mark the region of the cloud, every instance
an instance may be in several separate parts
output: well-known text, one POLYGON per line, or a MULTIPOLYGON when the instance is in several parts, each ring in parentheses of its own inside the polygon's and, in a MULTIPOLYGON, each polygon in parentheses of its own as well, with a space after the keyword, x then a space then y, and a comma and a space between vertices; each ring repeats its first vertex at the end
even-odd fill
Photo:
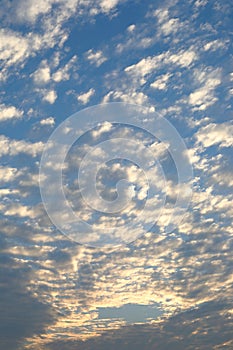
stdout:
POLYGON ((108 13, 114 8, 118 5, 118 3, 122 2, 122 0, 101 0, 100 3, 100 7, 102 11, 108 13))
POLYGON ((204 47, 204 51, 215 51, 222 48, 226 48, 226 45, 227 43, 217 39, 212 41, 211 41, 205 44, 204 47))
POLYGON ((0 183, 4 182, 9 182, 17 178, 22 173, 16 168, 14 168, 6 166, 0 166, 0 183))
POLYGON ((153 12, 153 16, 157 17, 158 19, 159 24, 160 24, 168 20, 169 18, 169 10, 166 8, 160 8, 158 9, 153 12))
POLYGON ((0 122, 3 121, 15 119, 19 119, 22 118, 23 114, 23 111, 18 109, 14 106, 7 106, 3 104, 1 105, 0 106, 0 122))
POLYGON ((112 128, 112 124, 110 122, 106 122, 99 126, 98 130, 93 130, 91 133, 93 138, 97 138, 101 136, 102 136, 103 133, 109 132, 112 128))
POLYGON ((0 157, 4 155, 13 156, 17 155, 21 153, 24 153, 32 156, 35 157, 43 151, 44 146, 43 142, 30 143, 23 140, 16 140, 10 139, 3 135, 0 135, 0 157))
POLYGON ((167 73, 163 75, 159 77, 157 77, 159 78, 149 85, 152 87, 152 88, 160 90, 167 90, 167 85, 168 81, 171 76, 171 74, 167 73))
POLYGON ((195 134, 195 138, 196 138, 198 143, 200 143, 206 148, 210 147, 214 145, 217 145, 222 148, 223 147, 232 147, 233 145, 233 125, 230 125, 232 124, 226 122, 226 123, 217 124, 215 123, 211 123, 205 126, 198 130, 199 131, 195 134))
POLYGON ((187 50, 181 50, 176 53, 172 53, 168 51, 154 56, 149 56, 141 60, 137 63, 132 65, 125 68, 125 72, 134 78, 138 79, 142 85, 146 82, 145 78, 160 68, 169 65, 170 69, 172 64, 179 67, 188 68, 191 64, 197 60, 198 56, 196 52, 192 48, 187 50))
POLYGON ((77 100, 83 104, 87 104, 90 100, 91 98, 95 93, 95 89, 91 88, 85 93, 83 93, 77 96, 77 100))
POLYGON ((185 68, 185 67, 188 68, 193 62, 197 60, 198 56, 196 52, 192 49, 188 49, 190 50, 182 50, 176 54, 171 54, 171 56, 166 57, 165 61, 167 64, 172 63, 185 68))
POLYGON ((175 34, 181 26, 179 19, 175 18, 171 18, 172 19, 168 19, 170 20, 166 22, 161 25, 161 30, 163 34, 167 36, 171 34, 175 34))
POLYGON ((30 53, 30 49, 28 39, 25 37, 20 35, 20 33, 16 33, 11 30, 4 29, 0 29, 0 60, 4 61, 5 65, 4 63, 1 76, 3 81, 7 76, 7 69, 8 67, 17 63, 22 62, 28 57, 30 53))
POLYGON ((19 191, 18 190, 14 190, 5 188, 4 189, 0 189, 0 197, 4 197, 10 195, 19 194, 19 191))
POLYGON ((106 103, 110 101, 111 100, 122 101, 126 103, 129 103, 142 105, 147 103, 148 101, 148 97, 142 92, 132 91, 134 90, 125 92, 117 90, 118 91, 110 91, 103 99, 103 103, 106 103))
POLYGON ((37 20, 38 16, 48 13, 51 9, 53 5, 58 1, 54 0, 38 0, 36 3, 32 0, 20 0, 19 2, 18 0, 16 11, 18 19, 23 22, 26 21, 33 23, 37 20))
POLYGON ((54 126, 55 122, 55 119, 52 117, 48 117, 50 118, 42 119, 40 122, 40 124, 44 126, 48 125, 49 126, 54 126))
POLYGON ((217 97, 215 95, 215 88, 221 84, 221 71, 220 69, 212 70, 208 73, 208 68, 205 70, 200 71, 202 72, 196 71, 194 73, 194 78, 201 86, 189 95, 188 101, 191 106, 193 106, 194 111, 195 110, 206 110, 206 109, 217 101, 217 97))
POLYGON ((78 7, 80 12, 85 8, 90 9, 90 12, 92 15, 100 13, 100 12, 108 14, 119 4, 117 3, 123 2, 123 0, 100 0, 97 4, 95 1, 91 0, 80 1, 76 0, 68 0, 64 2, 63 0, 38 0, 36 4, 33 0, 19 0, 16 4, 16 13, 18 21, 23 22, 28 22, 34 25, 36 21, 42 18, 50 13, 54 13, 58 9, 63 12, 66 17, 76 12, 78 7))
POLYGON ((107 59, 104 55, 102 51, 101 50, 95 51, 92 49, 90 49, 86 54, 86 59, 91 62, 90 63, 95 65, 97 67, 101 66, 107 59))
MULTIPOLYGON (((161 348, 187 349, 207 344, 213 349, 218 338, 218 347, 231 346, 232 324, 227 310, 233 310, 232 304, 220 304, 220 300, 232 300, 232 219, 231 169, 223 166, 230 151, 223 148, 232 146, 233 129, 230 123, 221 123, 219 112, 224 97, 219 98, 219 106, 206 117, 202 117, 203 111, 217 99, 217 87, 225 83, 224 72, 216 69, 217 61, 212 59, 212 67, 207 67, 202 64, 208 62, 211 52, 221 49, 219 38, 210 42, 205 38, 210 37, 207 26, 201 25, 202 16, 198 17, 198 29, 195 25, 195 13, 190 20, 195 34, 187 38, 185 24, 178 18, 179 10, 173 1, 174 15, 163 9, 157 10, 157 21, 148 22, 148 18, 142 18, 112 39, 103 50, 98 50, 100 43, 88 51, 90 66, 80 58, 78 62, 80 79, 74 82, 77 66, 71 41, 62 50, 63 45, 69 34, 70 24, 79 22, 80 15, 84 24, 94 20, 90 17, 100 13, 111 14, 121 1, 62 0, 40 1, 12 0, 11 5, 18 9, 19 16, 8 17, 6 21, 15 21, 14 30, 1 30, 0 56, 3 60, 2 78, 14 73, 15 88, 10 82, 12 100, 2 107, 4 120, 20 118, 21 108, 17 101, 30 105, 40 125, 39 130, 49 131, 54 122, 49 111, 53 106, 41 103, 41 109, 33 103, 35 90, 44 102, 54 103, 57 97, 56 83, 60 84, 61 100, 69 84, 82 84, 86 76, 86 68, 95 73, 100 89, 97 96, 104 96, 104 101, 121 101, 140 104, 161 103, 166 111, 170 111, 171 119, 180 129, 190 147, 188 154, 195 167, 194 191, 189 211, 176 230, 169 235, 163 234, 163 226, 170 214, 171 206, 179 189, 173 181, 167 181, 167 205, 162 214, 160 222, 142 237, 132 244, 117 250, 93 249, 78 246, 54 229, 45 212, 34 202, 40 199, 38 185, 38 174, 31 170, 39 165, 26 157, 28 169, 18 170, 18 162, 23 159, 7 159, 8 165, 0 166, 0 178, 6 187, 0 190, 4 218, 1 222, 1 289, 1 309, 3 320, 0 327, 0 337, 3 348, 53 349, 102 348, 119 348, 119 339, 123 339, 122 348, 131 346, 134 350, 153 346, 161 348), (156 324, 129 327, 118 321, 98 319, 98 307, 117 308, 131 302, 139 305, 159 302, 166 316, 156 324), (185 105, 179 111, 176 101, 176 93, 185 95, 185 105), (166 91, 168 86, 173 88, 159 100, 150 88, 166 91), (110 64, 98 70, 107 52, 112 52, 110 64), (182 127, 184 120, 195 129, 182 127), (29 80, 27 74, 29 68, 34 73, 29 80), (27 66, 23 66, 29 57, 34 57, 27 66), (178 72, 175 79, 169 80, 174 71, 178 72), (55 46, 56 54, 47 49, 55 46), (41 56, 47 59, 37 65, 41 56), (24 84, 24 91, 19 90, 20 85, 24 84), (124 49, 128 50, 125 55, 120 55, 124 49), (169 36, 175 33, 172 43, 169 36), (182 39, 182 45, 174 45, 182 39), (150 46, 150 50, 138 51, 150 46), (59 311, 54 320, 55 309, 59 311), (88 341, 78 340, 94 337, 88 341), (4 261, 9 265, 2 268, 4 261), (36 86, 31 89, 32 81, 36 86), (108 333, 98 338, 104 332, 108 333)), ((43 149, 43 142, 10 139, 2 134, 0 138, 0 155, 11 156, 21 155, 38 156, 43 149)), ((119 163, 115 169, 118 175, 124 174, 129 181, 129 196, 142 201, 146 199, 148 190, 145 179, 134 165, 126 167, 119 163)), ((131 235, 124 228, 126 211, 123 218, 96 217, 83 206, 78 207, 78 188, 69 187, 75 209, 85 220, 96 221, 97 228, 122 227, 121 235, 131 235)), ((64 95, 64 101, 71 110, 79 102, 84 104, 89 102, 95 91, 91 88, 73 96, 64 95)), ((115 180, 114 173, 104 168, 98 178, 101 191, 111 198, 113 193, 111 181, 115 180), (105 178, 110 182, 109 188, 105 189, 105 178)), ((90 134, 92 143, 114 131, 111 125, 105 123, 90 134)), ((155 142, 149 147, 166 162, 168 145, 155 142)), ((157 220, 157 211, 146 211, 145 219, 157 220)), ((80 159, 83 153, 77 149, 75 153, 76 159, 80 159)), ((120 134, 132 137, 131 133, 121 130, 120 134)), ((229 109, 225 109, 224 121, 228 116, 229 109)), ((162 179, 154 177, 157 186, 162 179)), ((220 28, 220 24, 212 23, 213 27, 220 28)))
MULTIPOLYGON (((47 344, 49 350, 77 350, 75 349, 83 350, 87 349, 104 350, 110 349, 115 350, 119 349, 119 341, 121 344, 121 350, 127 350, 130 348, 137 350, 146 349, 159 349, 163 350, 170 349, 178 350, 183 349, 191 350, 198 347, 204 350, 206 343, 209 348, 220 348, 229 347, 233 344, 231 335, 232 321, 229 311, 224 311, 229 309, 233 304, 222 299, 222 301, 210 303, 204 303, 198 307, 188 311, 180 313, 170 317, 166 317, 160 322, 149 322, 144 324, 130 325, 121 324, 115 329, 107 330, 100 337, 98 333, 91 338, 82 340, 68 339, 54 339, 47 344), (204 344, 204 347, 200 346, 200 344, 204 344)), ((108 320, 109 323, 113 320, 108 320)), ((98 322, 99 328, 101 328, 98 322)))
POLYGON ((0 205, 0 210, 5 214, 3 215, 9 216, 28 217, 33 219, 37 217, 38 213, 37 212, 34 208, 28 207, 24 205, 15 203, 16 204, 6 205, 0 205))
POLYGON ((59 82, 71 79, 70 78, 70 70, 72 70, 75 66, 75 64, 77 60, 77 56, 75 54, 64 67, 60 67, 57 71, 53 73, 52 77, 53 81, 58 82, 59 82))
POLYGON ((51 104, 54 104, 57 98, 57 94, 55 90, 42 90, 42 96, 43 94, 42 100, 51 104))
POLYGON ((194 5, 196 5, 194 6, 199 8, 200 7, 204 7, 208 2, 208 0, 196 0, 194 5))
POLYGON ((131 24, 131 25, 127 27, 127 31, 131 33, 132 32, 136 29, 136 25, 135 24, 131 24))
POLYGON ((220 186, 233 187, 233 181, 232 172, 228 172, 221 171, 217 172, 213 172, 212 178, 213 178, 216 183, 220 186))
MULTIPOLYGON (((37 298, 29 291, 28 284, 33 276, 33 270, 19 261, 15 261, 11 256, 6 257, 1 250, 1 264, 0 287, 1 298, 0 302, 2 322, 0 324, 0 339, 1 345, 4 349, 17 350, 23 347, 23 342, 26 337, 33 337, 33 335, 42 332, 50 324, 54 321, 56 314, 50 305, 39 302, 37 298)), ((1 243, 1 248, 4 246, 1 243)))
POLYGON ((39 68, 32 74, 34 82, 37 85, 42 85, 46 84, 50 81, 51 77, 50 68, 45 60, 41 63, 41 67, 39 68))

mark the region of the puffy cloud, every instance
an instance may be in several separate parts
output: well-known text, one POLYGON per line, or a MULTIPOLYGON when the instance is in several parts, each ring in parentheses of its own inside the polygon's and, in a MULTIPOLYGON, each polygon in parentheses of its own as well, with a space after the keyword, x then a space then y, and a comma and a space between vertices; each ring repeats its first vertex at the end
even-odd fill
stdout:
POLYGON ((0 209, 3 213, 4 211, 4 215, 9 216, 28 217, 33 218, 37 217, 38 212, 34 209, 23 205, 18 203, 10 205, 4 206, 6 205, 0 205, 0 209))
POLYGON ((159 77, 157 77, 159 78, 149 85, 152 87, 152 88, 160 90, 165 90, 167 89, 167 85, 168 81, 171 76, 172 75, 168 73, 163 75, 159 77))
POLYGON ((182 50, 176 54, 173 54, 167 57, 165 61, 167 64, 172 63, 176 64, 178 66, 185 67, 189 67, 193 62, 197 60, 198 56, 196 52, 192 49, 188 50, 182 50))
POLYGON ((93 49, 89 49, 91 50, 87 51, 86 56, 87 60, 91 62, 91 64, 93 64, 97 66, 98 67, 104 63, 107 59, 104 55, 102 51, 101 50, 95 51, 93 49))
POLYGON ((199 110, 203 110, 207 109, 207 107, 215 103, 217 100, 209 90, 208 92, 204 86, 203 88, 199 89, 194 92, 190 94, 189 99, 189 103, 194 106, 195 106, 195 108, 199 110))
POLYGON ((92 137, 97 138, 101 136, 102 136, 103 133, 109 132, 112 128, 112 124, 108 122, 106 122, 102 124, 98 129, 99 130, 96 130, 92 131, 92 137))
POLYGON ((19 191, 18 190, 14 190, 5 188, 4 189, 0 189, 0 197, 4 197, 8 195, 20 194, 19 193, 19 191))
POLYGON ((226 173, 228 172, 219 172, 221 173, 217 173, 213 174, 213 179, 221 186, 233 187, 233 182, 232 173, 230 172, 226 173))
POLYGON ((111 11, 112 9, 116 7, 118 3, 122 2, 122 0, 101 0, 100 3, 100 8, 101 8, 103 12, 107 12, 107 13, 111 11))
POLYGON ((199 8, 200 7, 204 7, 208 2, 208 0, 196 0, 195 3, 195 7, 199 8))
POLYGON ((211 41, 205 44, 204 47, 204 51, 215 51, 222 48, 226 47, 226 44, 228 43, 219 40, 217 39, 212 41, 211 41))
POLYGON ((122 92, 124 91, 110 91, 103 99, 103 103, 107 103, 108 102, 112 99, 113 100, 124 101, 122 102, 129 103, 140 104, 140 105, 144 104, 148 102, 148 98, 143 92, 139 92, 135 91, 131 90, 133 91, 122 92))
POLYGON ((21 172, 16 168, 9 167, 5 166, 0 166, 0 183, 4 182, 8 182, 13 180, 21 174, 21 172))
MULTIPOLYGON (((21 34, 21 33, 6 29, 0 29, 0 59, 3 61, 2 66, 1 79, 4 80, 8 77, 9 73, 9 69, 12 65, 16 68, 17 65, 21 64, 21 68, 23 66, 28 58, 43 47, 53 47, 57 41, 60 36, 61 38, 64 34, 62 30, 56 31, 50 28, 50 31, 49 28, 45 34, 39 35, 35 33, 29 33, 25 35, 21 34)), ((48 79, 49 71, 45 69, 42 70, 43 78, 46 82, 48 79)), ((39 74, 35 77, 40 80, 39 74)))
POLYGON ((135 24, 131 24, 133 25, 128 26, 127 31, 131 33, 132 32, 136 29, 136 25, 135 24))
POLYGON ((153 14, 153 16, 154 16, 158 18, 158 23, 160 24, 168 20, 169 18, 169 12, 167 8, 160 8, 156 10, 155 10, 153 14))
POLYGON ((43 97, 42 100, 51 104, 54 104, 57 98, 57 94, 55 90, 42 90, 43 97))
POLYGON ((40 124, 44 126, 44 125, 53 126, 55 123, 55 119, 52 117, 48 117, 50 118, 42 119, 40 122, 40 124))
POLYGON ((18 19, 21 21, 27 21, 33 23, 35 22, 38 16, 48 13, 51 9, 53 4, 57 3, 59 1, 55 0, 38 0, 36 3, 32 0, 19 0, 17 4, 17 11, 16 9, 18 19))
POLYGON ((196 138, 198 143, 200 143, 206 148, 210 147, 214 145, 219 145, 219 147, 232 147, 233 145, 233 125, 232 125, 228 123, 224 123, 220 124, 211 123, 207 125, 198 130, 199 131, 195 134, 195 138, 196 138))
POLYGON ((23 111, 18 109, 14 106, 7 106, 2 104, 1 106, 0 104, 0 121, 4 121, 14 119, 20 119, 23 115, 23 111))
POLYGON ((143 84, 146 82, 145 77, 153 73, 157 69, 169 65, 174 64, 175 66, 179 66, 184 68, 188 68, 193 62, 197 60, 198 55, 196 53, 192 48, 188 50, 181 50, 177 53, 172 53, 168 51, 154 56, 149 56, 141 60, 137 63, 132 65, 125 68, 125 72, 133 77, 137 79, 143 84))
POLYGON ((75 65, 76 60, 77 62, 77 57, 75 54, 64 67, 60 67, 54 74, 53 72, 52 78, 55 82, 59 82, 67 80, 69 80, 70 76, 70 71, 75 65))
POLYGON ((4 79, 7 74, 7 68, 12 65, 23 61, 29 56, 30 52, 29 42, 27 37, 21 35, 10 30, 4 29, 0 29, 0 60, 4 61, 5 65, 3 66, 2 79, 4 79))
POLYGON ((95 89, 91 88, 88 91, 77 96, 77 100, 83 104, 87 104, 90 100, 91 98, 95 93, 95 89))
POLYGON ((178 18, 171 18, 166 22, 162 24, 160 30, 161 28, 162 33, 167 36, 171 34, 175 34, 181 26, 181 25, 178 18))
POLYGON ((221 70, 217 69, 210 72, 204 72, 206 71, 198 72, 198 71, 194 73, 194 77, 200 84, 201 82, 201 87, 196 90, 189 95, 188 101, 193 108, 199 110, 204 110, 208 107, 213 104, 217 101, 217 99, 214 94, 215 92, 216 87, 220 85, 221 83, 221 70), (200 73, 199 75, 197 74, 200 73))
POLYGON ((51 77, 50 68, 47 64, 47 62, 42 62, 41 67, 36 70, 33 74, 33 79, 35 83, 35 84, 39 85, 43 85, 48 83, 50 81, 51 77))
POLYGON ((0 156, 6 155, 13 156, 17 155, 21 153, 25 153, 34 157, 35 157, 40 153, 41 153, 44 147, 44 146, 43 142, 30 143, 23 140, 14 140, 10 139, 3 135, 0 135, 0 156))

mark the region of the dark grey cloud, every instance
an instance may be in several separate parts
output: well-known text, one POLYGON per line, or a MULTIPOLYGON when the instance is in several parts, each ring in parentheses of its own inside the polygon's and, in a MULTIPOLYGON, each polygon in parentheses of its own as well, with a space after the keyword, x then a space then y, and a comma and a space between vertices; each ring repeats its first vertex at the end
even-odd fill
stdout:
POLYGON ((108 330, 100 337, 93 338, 86 341, 59 341, 48 344, 44 349, 49 350, 78 350, 119 350, 117 349, 127 350, 131 349, 138 350, 188 350, 201 349, 199 350, 220 349, 224 348, 230 349, 233 344, 232 334, 233 320, 226 310, 233 307, 228 302, 220 301, 201 304, 198 308, 181 313, 165 320, 159 324, 149 325, 140 325, 126 326, 114 331, 108 330))
POLYGON ((29 292, 27 288, 30 284, 30 278, 32 278, 33 271, 28 267, 18 262, 13 261, 13 259, 5 254, 0 254, 0 313, 1 317, 0 328, 0 348, 10 350, 18 350, 26 337, 31 337, 44 331, 45 327, 54 321, 56 314, 50 305, 47 305, 39 301, 29 292))

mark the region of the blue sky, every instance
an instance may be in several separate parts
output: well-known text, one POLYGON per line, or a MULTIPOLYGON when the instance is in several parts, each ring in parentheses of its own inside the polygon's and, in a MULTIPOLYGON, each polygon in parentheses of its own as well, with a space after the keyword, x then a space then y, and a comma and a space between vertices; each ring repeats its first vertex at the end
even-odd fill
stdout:
MULTIPOLYGON (((153 349, 211 349, 232 349, 232 235, 233 199, 232 156, 233 136, 232 113, 233 78, 232 55, 232 5, 230 0, 172 0, 168 1, 92 0, 2 0, 0 12, 0 78, 1 82, 0 107, 0 210, 1 214, 0 249, 0 318, 0 344, 3 349, 118 349, 119 338, 123 349, 153 349), (93 224, 96 230, 104 230, 107 226, 119 227, 139 213, 140 206, 145 204, 148 187, 136 164, 118 160, 103 167, 97 179, 97 188, 108 201, 116 197, 116 182, 125 177, 130 184, 124 193, 134 195, 133 204, 118 218, 95 213, 81 201, 75 175, 82 158, 97 143, 125 135, 131 140, 137 139, 150 147, 156 156, 165 175, 166 191, 158 169, 152 181, 167 198, 161 214, 154 227, 132 243, 115 249, 93 248, 75 243, 57 229, 49 219, 42 202, 39 186, 39 169, 42 153, 52 132, 71 115, 91 106, 113 102, 141 105, 153 115, 156 111, 174 126, 186 144, 188 158, 193 170, 193 176, 188 183, 193 187, 188 210, 172 232, 165 234, 164 227, 179 190, 175 165, 165 144, 136 129, 118 128, 108 124, 98 125, 73 146, 66 160, 64 170, 65 192, 74 211, 93 224), (140 306, 145 310, 155 307, 155 317, 139 318, 140 306)), ((157 217, 157 206, 155 211, 146 213, 145 219, 157 217)), ((113 139, 111 147, 119 147, 113 139)))

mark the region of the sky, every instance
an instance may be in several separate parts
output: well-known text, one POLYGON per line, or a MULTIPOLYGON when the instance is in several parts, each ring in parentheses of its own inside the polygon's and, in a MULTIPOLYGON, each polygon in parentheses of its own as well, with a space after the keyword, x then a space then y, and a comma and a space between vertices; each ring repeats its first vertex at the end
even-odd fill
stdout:
POLYGON ((161 349, 233 349, 233 344, 233 262, 232 258, 233 238, 233 162, 232 85, 233 79, 232 52, 232 4, 230 0, 37 0, 2 0, 0 10, 0 79, 1 83, 0 106, 0 346, 6 350, 139 349, 148 350, 161 349), (90 232, 81 223, 89 223, 90 232))

